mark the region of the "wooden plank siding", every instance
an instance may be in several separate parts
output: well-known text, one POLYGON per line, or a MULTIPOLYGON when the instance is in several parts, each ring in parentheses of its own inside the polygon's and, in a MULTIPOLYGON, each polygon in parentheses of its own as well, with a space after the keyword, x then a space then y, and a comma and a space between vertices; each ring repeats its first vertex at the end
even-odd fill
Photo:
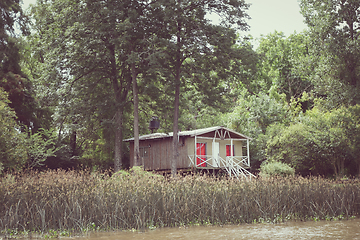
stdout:
MULTIPOLYGON (((172 143, 172 138, 165 138, 146 140, 139 140, 139 147, 141 148, 148 147, 149 152, 147 157, 141 157, 144 165, 144 170, 167 170, 171 169, 171 158, 173 158, 172 143)), ((177 169, 188 168, 190 163, 188 157, 187 146, 185 138, 180 138, 179 145, 179 160, 177 164, 177 169)), ((134 143, 130 141, 130 167, 134 167, 134 143)))

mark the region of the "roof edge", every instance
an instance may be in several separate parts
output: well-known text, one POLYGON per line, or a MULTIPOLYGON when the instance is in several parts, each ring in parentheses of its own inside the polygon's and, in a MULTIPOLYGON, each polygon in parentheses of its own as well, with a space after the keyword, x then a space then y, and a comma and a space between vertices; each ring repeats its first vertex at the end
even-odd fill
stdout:
MULTIPOLYGON (((221 126, 214 126, 216 127, 212 127, 199 129, 187 131, 183 131, 179 132, 178 136, 189 136, 193 137, 196 136, 210 132, 218 130, 223 129, 232 133, 240 136, 246 139, 252 140, 253 139, 243 134, 237 132, 228 128, 221 126)), ((144 135, 139 136, 139 140, 147 140, 158 139, 169 138, 173 136, 173 132, 169 132, 171 133, 155 133, 144 135)), ((124 139, 123 141, 125 142, 129 142, 134 141, 134 137, 132 138, 124 139)))

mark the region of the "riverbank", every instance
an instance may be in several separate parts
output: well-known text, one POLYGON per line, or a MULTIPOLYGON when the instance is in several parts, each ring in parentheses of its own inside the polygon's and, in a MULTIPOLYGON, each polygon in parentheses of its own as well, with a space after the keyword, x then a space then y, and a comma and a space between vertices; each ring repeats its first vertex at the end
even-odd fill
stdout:
POLYGON ((360 184, 359 180, 339 182, 320 178, 303 178, 299 177, 255 180, 256 181, 242 181, 200 176, 189 176, 173 180, 136 169, 130 172, 121 172, 114 175, 87 172, 63 171, 51 171, 18 175, 9 175, 1 178, 0 195, 0 225, 1 235, 8 236, 19 234, 49 234, 53 236, 68 236, 86 231, 97 230, 111 231, 116 230, 140 230, 163 227, 174 227, 194 225, 219 225, 249 223, 279 223, 292 220, 300 221, 315 220, 330 220, 347 219, 360 215, 360 184))

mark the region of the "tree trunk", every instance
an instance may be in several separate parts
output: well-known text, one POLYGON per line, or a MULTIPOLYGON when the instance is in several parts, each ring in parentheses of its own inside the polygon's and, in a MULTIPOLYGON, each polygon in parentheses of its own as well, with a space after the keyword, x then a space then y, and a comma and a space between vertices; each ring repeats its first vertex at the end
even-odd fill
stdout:
POLYGON ((122 153, 123 155, 122 146, 122 139, 123 141, 122 130, 123 114, 121 109, 119 108, 118 107, 115 116, 115 140, 114 159, 114 168, 115 172, 120 171, 122 168, 122 153))
POLYGON ((72 130, 72 132, 70 138, 70 143, 71 153, 71 157, 76 157, 77 155, 77 150, 76 141, 77 135, 76 130, 72 130))
POLYGON ((177 171, 177 163, 179 158, 178 143, 178 129, 179 131, 178 125, 179 111, 180 85, 178 82, 175 87, 175 93, 174 112, 173 131, 173 157, 171 163, 171 173, 172 177, 176 177, 177 171))
POLYGON ((333 164, 334 173, 337 179, 338 175, 338 174, 336 162, 334 159, 333 164))
POLYGON ((133 93, 134 113, 134 166, 138 166, 142 165, 140 157, 139 144, 139 124, 138 107, 139 103, 138 96, 137 75, 135 65, 135 63, 132 63, 131 66, 132 83, 133 89, 133 93))
POLYGON ((179 127, 178 129, 179 109, 180 93, 181 67, 182 63, 181 46, 181 36, 180 34, 182 30, 181 27, 181 23, 179 20, 178 23, 177 46, 176 66, 175 67, 175 91, 174 110, 173 131, 173 157, 171 161, 171 174, 175 179, 177 172, 177 165, 179 157, 178 140, 178 135, 179 127))
POLYGON ((122 159, 123 151, 122 147, 123 141, 123 112, 124 106, 130 86, 126 86, 124 89, 119 86, 118 77, 118 71, 116 63, 115 52, 115 46, 111 44, 108 48, 110 53, 111 75, 114 92, 116 108, 115 115, 115 122, 114 126, 115 132, 114 155, 114 171, 116 172, 122 169, 123 163, 122 159))

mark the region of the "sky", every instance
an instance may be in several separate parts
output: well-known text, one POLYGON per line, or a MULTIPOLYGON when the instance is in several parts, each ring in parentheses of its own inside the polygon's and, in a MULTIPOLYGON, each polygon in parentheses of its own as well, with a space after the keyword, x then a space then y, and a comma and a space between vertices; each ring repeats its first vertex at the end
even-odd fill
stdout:
MULTIPOLYGON (((247 12, 250 15, 251 19, 247 21, 250 26, 250 31, 244 33, 247 35, 250 34, 256 39, 262 35, 266 35, 275 31, 275 30, 284 32, 287 37, 295 31, 299 33, 305 29, 306 29, 306 25, 303 22, 303 18, 300 13, 300 9, 298 0, 245 0, 246 2, 252 4, 247 12)), ((35 3, 37 0, 23 0, 23 5, 26 9, 30 3, 35 3)))
POLYGON ((303 30, 307 28, 303 17, 300 13, 299 0, 247 0, 251 5, 247 12, 251 18, 248 22, 250 26, 250 30, 249 32, 253 37, 258 38, 262 35, 266 35, 275 31, 275 30, 284 32, 287 37, 295 31, 298 33, 302 32, 303 30))

